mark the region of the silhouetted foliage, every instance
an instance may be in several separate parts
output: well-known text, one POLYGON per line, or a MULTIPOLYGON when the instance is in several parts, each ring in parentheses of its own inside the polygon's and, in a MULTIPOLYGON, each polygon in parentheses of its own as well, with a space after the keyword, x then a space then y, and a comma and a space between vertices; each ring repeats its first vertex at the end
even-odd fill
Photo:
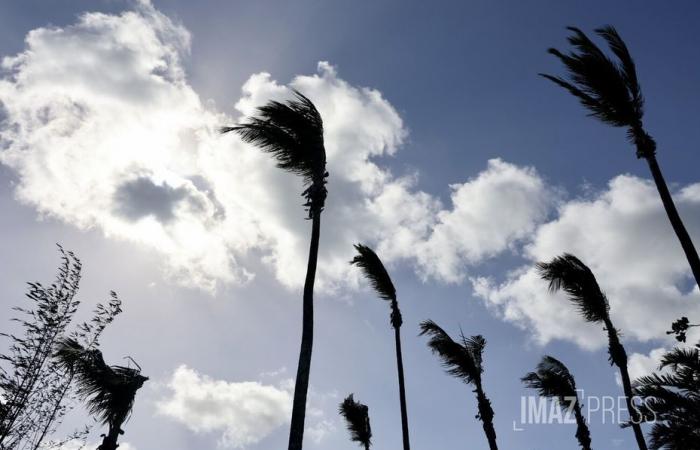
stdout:
POLYGON ((429 337, 428 345, 434 354, 439 355, 443 366, 450 375, 474 386, 474 391, 477 395, 478 413, 476 417, 482 421, 483 428, 491 450, 497 450, 496 435, 493 423, 494 413, 490 401, 485 394, 482 381, 483 365, 483 353, 486 343, 485 339, 479 335, 468 337, 461 334, 459 343, 454 341, 444 330, 431 320, 420 323, 421 334, 429 337))
MULTIPOLYGON (((72 395, 71 390, 72 374, 58 366, 51 358, 55 343, 65 335, 70 334, 91 347, 97 347, 100 334, 121 310, 121 303, 113 292, 107 306, 99 304, 91 321, 77 325, 76 331, 68 332, 69 327, 80 302, 75 296, 78 290, 81 273, 81 264, 74 254, 58 246, 62 261, 56 281, 47 287, 39 283, 29 283, 29 291, 26 296, 32 306, 13 308, 22 316, 14 320, 20 324, 24 332, 22 336, 3 334, 11 340, 8 352, 0 357, 6 367, 0 368, 0 388, 6 400, 0 411, 0 449, 33 450, 50 445, 44 440, 54 432, 64 416, 72 407, 72 395)), ((52 444, 64 443, 86 437, 90 427, 85 427, 52 444)))
POLYGON ((403 448, 406 450, 410 449, 407 409, 402 352, 401 348, 400 329, 403 322, 396 295, 396 290, 390 277, 382 262, 372 249, 361 244, 356 244, 355 247, 358 253, 351 262, 351 264, 358 266, 362 271, 380 298, 390 302, 391 311, 390 316, 390 320, 395 332, 395 342, 400 399, 402 426, 403 448))
POLYGON ((650 445, 652 449, 681 450, 696 449, 700 447, 700 343, 693 348, 676 348, 662 356, 659 368, 666 371, 635 379, 634 393, 644 399, 641 410, 643 420, 651 422, 650 445))
POLYGON ((303 316, 302 339, 296 379, 290 431, 289 450, 302 450, 306 403, 310 372, 313 343, 313 289, 317 264, 320 233, 320 219, 327 195, 326 182, 327 177, 322 118, 313 103, 301 93, 294 90, 295 99, 284 102, 271 101, 257 110, 258 117, 249 118, 247 122, 237 126, 221 128, 221 133, 235 132, 245 141, 253 144, 270 154, 276 159, 278 167, 302 177, 306 188, 302 194, 306 199, 305 207, 312 222, 312 230, 308 263, 303 296, 303 316))
POLYGON ((700 326, 700 324, 691 324, 688 318, 684 316, 684 317, 673 322, 671 330, 666 332, 667 336, 673 334, 678 342, 686 343, 686 334, 689 328, 696 327, 700 326))
POLYGON ((354 400, 353 394, 351 394, 339 405, 339 412, 344 418, 346 422, 347 428, 351 436, 351 440, 358 443, 366 449, 364 450, 370 450, 372 434, 367 406, 354 400))
POLYGON ((137 390, 149 379, 141 374, 140 368, 135 368, 120 366, 109 366, 105 363, 100 350, 85 348, 75 338, 63 338, 59 342, 54 356, 59 364, 72 373, 77 384, 77 393, 86 403, 89 413, 95 416, 105 425, 109 426, 109 432, 104 437, 102 445, 97 450, 116 450, 118 435, 123 434, 122 425, 128 420, 133 407, 137 390))
POLYGON ((633 396, 627 364, 627 354, 619 338, 619 333, 612 323, 609 313, 609 304, 607 298, 601 290, 591 270, 575 256, 570 254, 564 254, 547 263, 541 262, 537 265, 541 277, 549 282, 549 288, 552 293, 561 289, 568 294, 569 300, 576 305, 586 321, 604 324, 608 334, 609 361, 618 367, 620 372, 628 409, 632 419, 632 425, 639 448, 643 450, 647 448, 639 422, 639 413, 632 400, 633 396))
POLYGON ((541 396, 555 399, 562 408, 572 405, 577 424, 576 437, 583 450, 591 450, 591 443, 590 432, 581 411, 581 407, 576 388, 575 380, 565 365, 560 361, 546 354, 538 365, 536 371, 528 373, 522 380, 528 388, 536 389, 541 396))
POLYGON ((548 51, 558 58, 567 69, 570 80, 546 74, 539 74, 571 92, 595 117, 615 127, 626 127, 629 140, 636 146, 637 158, 644 158, 648 164, 668 217, 684 251, 697 284, 700 288, 700 258, 676 208, 656 158, 656 143, 643 127, 644 102, 637 76, 634 62, 625 43, 613 27, 607 26, 595 30, 608 44, 617 61, 613 61, 580 30, 574 27, 567 28, 573 33, 567 40, 575 49, 567 55, 554 48, 548 51))

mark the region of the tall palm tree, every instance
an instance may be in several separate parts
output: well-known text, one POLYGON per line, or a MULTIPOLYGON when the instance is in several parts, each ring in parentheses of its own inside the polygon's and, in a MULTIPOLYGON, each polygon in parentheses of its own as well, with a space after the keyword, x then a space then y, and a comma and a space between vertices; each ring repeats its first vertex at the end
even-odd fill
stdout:
POLYGON ((370 450, 372 434, 367 406, 359 402, 354 400, 352 393, 339 405, 339 413, 343 416, 346 421, 347 427, 350 433, 352 441, 357 442, 366 450, 370 450))
POLYGON ((460 379, 465 383, 473 385, 477 397, 478 409, 477 417, 482 421, 482 425, 488 441, 490 450, 497 450, 496 435, 493 423, 494 413, 490 401, 484 393, 482 380, 483 366, 482 357, 486 342, 484 338, 479 335, 468 338, 461 334, 460 343, 456 342, 441 328, 431 320, 420 323, 421 335, 426 335, 430 337, 428 344, 434 354, 439 356, 448 374, 460 379))
POLYGON ((320 221, 327 194, 326 183, 327 176, 322 118, 312 102, 298 91, 294 90, 295 98, 284 103, 271 101, 258 109, 259 117, 251 117, 245 124, 221 128, 222 133, 233 131, 241 136, 244 141, 256 145, 263 151, 271 154, 277 162, 277 167, 302 177, 306 189, 302 194, 306 200, 305 206, 312 223, 312 229, 308 262, 303 294, 303 319, 301 345, 295 387, 289 439, 289 450, 302 450, 306 403, 310 373, 313 339, 313 292, 317 263, 320 232, 320 221))
POLYGON ((568 294, 570 300, 576 305, 586 321, 593 323, 602 323, 607 331, 609 344, 609 361, 618 367, 621 377, 627 405, 631 417, 632 427, 640 450, 646 450, 647 446, 641 429, 639 411, 633 401, 633 393, 627 365, 627 354, 620 340, 618 331, 612 323, 609 312, 609 304, 607 298, 600 288, 591 270, 576 257, 570 254, 564 254, 547 263, 542 262, 538 263, 538 269, 543 279, 549 281, 549 288, 552 293, 561 289, 568 294))
POLYGON ((700 344, 692 348, 676 348, 663 355, 659 369, 667 371, 639 378, 635 382, 634 393, 644 399, 641 410, 643 420, 653 422, 650 434, 650 445, 652 449, 681 450, 700 448, 700 344))
POLYGON ((357 243, 354 248, 359 252, 350 263, 361 268, 367 279, 368 279, 380 298, 389 302, 391 310, 390 317, 390 323, 394 329, 399 388, 401 413, 403 441, 403 446, 404 450, 410 450, 406 399, 400 333, 400 328, 402 324, 402 317, 398 305, 395 288, 389 275, 381 261, 372 249, 366 246, 357 243))
POLYGON ((643 105, 644 101, 637 77, 635 65, 626 45, 614 28, 609 25, 595 30, 608 44, 617 61, 613 61, 580 30, 573 27, 568 28, 573 34, 567 39, 576 51, 566 54, 552 48, 548 52, 560 59, 565 66, 570 77, 570 81, 547 74, 539 74, 571 92, 590 112, 592 116, 612 126, 626 128, 629 140, 635 145, 637 157, 645 159, 650 169, 667 215, 684 251, 697 284, 700 288, 700 258, 676 208, 656 158, 656 143, 643 127, 643 105))
POLYGON ((528 388, 536 389, 541 396, 556 399, 561 407, 569 405, 573 402, 573 409, 577 425, 577 430, 575 435, 580 445, 583 450, 591 450, 591 443, 590 432, 582 413, 580 401, 578 398, 575 381, 574 377, 563 363, 551 356, 545 355, 542 360, 538 365, 535 372, 528 373, 522 380, 528 388))
POLYGON ((118 446, 118 437, 125 432, 121 428, 131 415, 137 390, 141 388, 148 378, 140 374, 140 369, 120 366, 107 366, 99 350, 85 348, 76 340, 72 338, 63 338, 58 344, 55 357, 60 364, 71 371, 77 384, 77 393, 86 401, 89 413, 101 419, 103 425, 108 425, 108 433, 104 435, 102 443, 97 450, 116 450, 118 446))

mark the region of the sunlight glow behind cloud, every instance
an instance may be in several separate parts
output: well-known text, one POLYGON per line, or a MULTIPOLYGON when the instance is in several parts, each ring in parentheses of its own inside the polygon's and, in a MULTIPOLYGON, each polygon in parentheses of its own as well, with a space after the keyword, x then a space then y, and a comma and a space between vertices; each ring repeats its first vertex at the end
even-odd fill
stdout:
MULTIPOLYGON (((298 179, 275 168, 272 159, 231 135, 219 136, 217 127, 237 121, 202 101, 187 81, 181 61, 189 51, 190 33, 144 1, 133 10, 117 15, 86 13, 72 27, 35 29, 27 35, 25 51, 2 62, 9 75, 0 81, 0 98, 7 118, 0 136, 0 161, 18 173, 17 197, 42 213, 84 229, 97 228, 112 238, 141 244, 162 253, 167 271, 176 282, 212 291, 221 283, 244 283, 254 276, 244 260, 258 254, 284 286, 298 287, 304 279, 308 226, 299 195, 303 189, 298 179)), ((378 90, 351 86, 340 78, 332 65, 321 61, 316 74, 295 76, 290 85, 309 95, 324 116, 330 191, 323 223, 318 289, 328 291, 358 285, 359 275, 348 266, 353 243, 360 241, 375 245, 388 263, 400 259, 412 261, 423 276, 458 282, 466 265, 500 252, 531 230, 547 209, 546 189, 533 169, 517 167, 497 159, 490 162, 486 171, 467 183, 453 186, 452 209, 445 210, 437 198, 416 189, 416 175, 396 176, 372 160, 376 156, 396 154, 407 133, 399 114, 378 90)), ((289 88, 274 81, 268 73, 257 73, 245 83, 235 109, 245 116, 269 100, 289 97, 289 88)))

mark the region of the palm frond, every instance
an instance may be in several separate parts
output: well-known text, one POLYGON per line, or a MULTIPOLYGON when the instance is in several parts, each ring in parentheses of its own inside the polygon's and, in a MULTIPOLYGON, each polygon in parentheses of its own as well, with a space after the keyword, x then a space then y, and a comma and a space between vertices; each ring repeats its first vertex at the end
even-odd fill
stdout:
POLYGON ((693 448, 700 448, 700 356, 697 345, 695 349, 677 348, 666 353, 662 359, 659 369, 667 369, 667 371, 638 378, 634 384, 634 394, 643 399, 640 408, 642 420, 651 422, 651 449, 683 450, 693 448))
POLYGON ((355 256, 350 263, 359 267, 363 272, 365 276, 370 282, 373 288, 382 299, 389 301, 396 301, 396 290, 388 273, 381 261, 374 251, 370 248, 361 244, 357 244, 353 247, 358 251, 358 255, 355 256))
POLYGON ((85 400, 89 413, 101 419, 103 424, 120 424, 127 420, 133 407, 136 392, 148 378, 140 375, 140 371, 131 368, 120 366, 107 366, 99 349, 86 349, 75 338, 65 338, 59 341, 54 357, 60 365, 72 371, 76 382, 78 395, 85 400))
POLYGON ((346 422, 347 428, 350 433, 352 441, 357 442, 368 449, 371 444, 371 439, 372 435, 368 410, 367 406, 355 400, 352 393, 339 405, 339 412, 344 418, 346 422))
POLYGON ((433 353, 439 356, 443 366, 446 370, 448 374, 461 379, 467 383, 480 383, 482 370, 481 357, 485 343, 481 336, 477 336, 467 339, 462 336, 463 346, 453 340, 444 330, 431 320, 427 320, 420 324, 421 331, 420 335, 425 335, 429 337, 428 345, 433 353))
POLYGON ((574 51, 565 54, 554 48, 547 50, 563 63, 569 76, 569 80, 545 74, 541 75, 569 91, 596 117, 605 122, 618 127, 639 127, 643 116, 643 98, 637 77, 635 65, 626 45, 612 26, 607 26, 596 30, 597 34, 605 39, 619 61, 613 61, 591 40, 580 29, 573 27, 566 28, 573 33, 568 38, 569 43, 574 47, 574 51))
POLYGON ((554 398, 562 400, 566 397, 576 397, 576 388, 575 381, 568 369, 562 362, 551 356, 545 355, 537 367, 535 372, 531 372, 521 379, 528 388, 536 389, 540 396, 554 398))
POLYGON ((271 101, 257 110, 258 117, 249 118, 247 122, 239 125, 220 128, 221 133, 236 132, 246 142, 254 144, 273 156, 277 162, 278 167, 303 177, 305 183, 321 182, 324 178, 326 168, 326 158, 323 135, 323 121, 314 104, 305 96, 294 89, 294 98, 285 102, 271 101))
POLYGON ((570 300, 575 303, 586 320, 590 322, 600 322, 609 317, 609 305, 606 297, 601 290, 591 270, 575 256, 570 254, 564 254, 555 258, 549 263, 539 262, 537 266, 540 276, 549 282, 549 288, 552 293, 562 289, 568 294, 570 300))

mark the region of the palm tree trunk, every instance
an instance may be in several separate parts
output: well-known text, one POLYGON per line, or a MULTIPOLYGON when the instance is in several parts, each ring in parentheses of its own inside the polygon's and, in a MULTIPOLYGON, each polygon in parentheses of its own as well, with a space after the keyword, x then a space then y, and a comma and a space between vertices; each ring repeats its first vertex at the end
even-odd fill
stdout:
POLYGON ((631 421, 631 426, 634 432, 637 443, 640 450, 647 450, 647 446, 645 440, 641 427, 639 414, 632 401, 633 395, 630 378, 627 366, 619 367, 624 391, 625 393, 627 407, 630 413, 631 421))
POLYGON ((576 437, 580 445, 583 450, 591 450, 591 443, 590 432, 582 413, 580 403, 577 397, 574 410, 577 426, 576 437))
POLYGON ((609 340, 609 352, 611 361, 619 368, 627 407, 630 415, 631 426, 635 435, 638 446, 640 450, 647 450, 645 439, 641 428, 639 412, 634 405, 632 400, 634 396, 631 385, 627 364, 627 355, 625 350, 619 339, 618 332, 611 322, 610 318, 605 318, 605 325, 607 329, 609 340))
POLYGON ((395 332, 396 352, 398 375, 400 400, 403 441, 403 450, 410 450, 409 435, 407 413, 406 397, 405 393, 404 374, 400 335, 400 327, 395 327, 395 332))
POLYGON ((476 386, 479 416, 482 422, 483 429, 488 441, 490 450, 498 450, 496 439, 496 433, 493 424, 494 413, 489 400, 484 393, 480 383, 479 382, 476 386))
POLYGON ((305 416, 305 411, 310 374, 313 339, 313 292, 317 263, 320 234, 320 211, 313 214, 312 221, 312 231, 307 270, 303 295, 303 319, 301 345, 296 378, 288 450, 302 450, 305 416))
POLYGON ((697 284, 700 288, 700 258, 677 210, 660 168, 655 155, 644 156, 647 161, 665 210, 685 254, 697 284))
POLYGON ((108 433, 104 436, 102 444, 96 450, 116 450, 118 446, 118 438, 121 433, 121 426, 114 426, 110 425, 108 433))

